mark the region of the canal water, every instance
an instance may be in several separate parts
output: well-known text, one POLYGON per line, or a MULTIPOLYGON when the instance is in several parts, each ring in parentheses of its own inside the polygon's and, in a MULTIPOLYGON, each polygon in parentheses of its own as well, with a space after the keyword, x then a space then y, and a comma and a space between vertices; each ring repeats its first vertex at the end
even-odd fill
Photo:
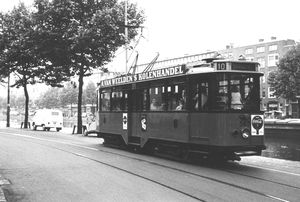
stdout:
POLYGON ((274 158, 284 159, 296 161, 300 161, 300 132, 297 137, 293 136, 292 137, 288 135, 285 137, 281 135, 278 137, 272 135, 272 137, 268 137, 268 135, 266 135, 265 140, 265 144, 267 148, 267 149, 262 152, 262 156, 274 158))

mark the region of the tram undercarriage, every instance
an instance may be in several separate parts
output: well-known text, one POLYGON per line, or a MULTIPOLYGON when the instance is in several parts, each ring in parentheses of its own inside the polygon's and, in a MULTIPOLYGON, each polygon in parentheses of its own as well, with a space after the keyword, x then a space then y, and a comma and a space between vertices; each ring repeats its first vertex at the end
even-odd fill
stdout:
POLYGON ((170 141, 154 139, 149 139, 147 143, 142 147, 137 143, 130 143, 126 144, 122 136, 113 134, 99 134, 99 138, 100 137, 104 139, 104 145, 110 147, 125 149, 133 149, 137 151, 165 158, 173 159, 177 160, 188 159, 206 159, 220 161, 240 161, 242 156, 261 155, 261 151, 266 148, 262 146, 215 146, 207 145, 191 144, 187 143, 170 141))

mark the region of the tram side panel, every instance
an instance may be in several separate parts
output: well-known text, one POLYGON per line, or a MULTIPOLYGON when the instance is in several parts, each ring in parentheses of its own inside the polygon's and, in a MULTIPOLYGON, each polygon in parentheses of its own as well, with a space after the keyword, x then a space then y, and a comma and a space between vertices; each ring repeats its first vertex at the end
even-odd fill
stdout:
POLYGON ((253 128, 251 126, 251 119, 249 114, 246 118, 243 114, 238 114, 230 113, 232 114, 224 113, 192 113, 190 116, 190 143, 195 144, 207 145, 221 147, 234 147, 245 148, 254 146, 263 147, 264 143, 264 134, 258 135, 254 134, 253 128), (247 132, 248 136, 243 135, 244 132, 247 132))
POLYGON ((142 138, 142 144, 144 145, 147 141, 149 139, 164 140, 171 141, 184 142, 188 142, 188 117, 187 113, 175 113, 177 112, 171 113, 152 112, 145 114, 141 114, 141 116, 146 116, 146 128, 139 128, 141 129, 136 131, 142 138))
POLYGON ((100 133, 114 134, 121 135, 123 132, 123 120, 122 113, 109 113, 101 112, 99 116, 99 129, 100 133))

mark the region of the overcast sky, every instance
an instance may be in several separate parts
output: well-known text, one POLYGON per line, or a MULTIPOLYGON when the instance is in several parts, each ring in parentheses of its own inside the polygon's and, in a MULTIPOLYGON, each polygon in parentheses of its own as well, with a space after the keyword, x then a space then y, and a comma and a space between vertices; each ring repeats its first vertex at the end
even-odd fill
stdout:
MULTIPOLYGON (((130 2, 137 2, 139 7, 144 8, 147 18, 143 32, 143 38, 137 48, 140 55, 139 64, 148 63, 154 58, 158 51, 160 54, 159 60, 176 57, 180 57, 189 54, 194 54, 206 52, 208 50, 218 50, 225 49, 226 45, 233 43, 235 47, 240 46, 258 43, 258 39, 270 40, 271 36, 275 36, 278 39, 292 39, 300 41, 300 27, 299 25, 300 13, 299 9, 300 5, 300 0, 214 0, 130 0, 130 2)), ((108 64, 111 71, 116 70, 125 69, 125 55, 121 49, 118 53, 114 63, 108 64)), ((19 0, 0 0, 1 10, 6 11, 14 6, 18 4, 19 0)), ((33 0, 22 0, 28 5, 32 4, 33 0)))

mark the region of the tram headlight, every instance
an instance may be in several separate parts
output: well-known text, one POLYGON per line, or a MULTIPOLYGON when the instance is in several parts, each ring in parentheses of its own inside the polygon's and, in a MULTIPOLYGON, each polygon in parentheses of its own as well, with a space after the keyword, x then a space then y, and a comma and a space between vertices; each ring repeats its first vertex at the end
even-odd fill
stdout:
POLYGON ((234 137, 238 137, 239 133, 238 130, 234 129, 232 133, 232 134, 234 137))
POLYGON ((250 130, 248 128, 244 128, 242 131, 242 136, 245 140, 246 139, 250 137, 250 130))

